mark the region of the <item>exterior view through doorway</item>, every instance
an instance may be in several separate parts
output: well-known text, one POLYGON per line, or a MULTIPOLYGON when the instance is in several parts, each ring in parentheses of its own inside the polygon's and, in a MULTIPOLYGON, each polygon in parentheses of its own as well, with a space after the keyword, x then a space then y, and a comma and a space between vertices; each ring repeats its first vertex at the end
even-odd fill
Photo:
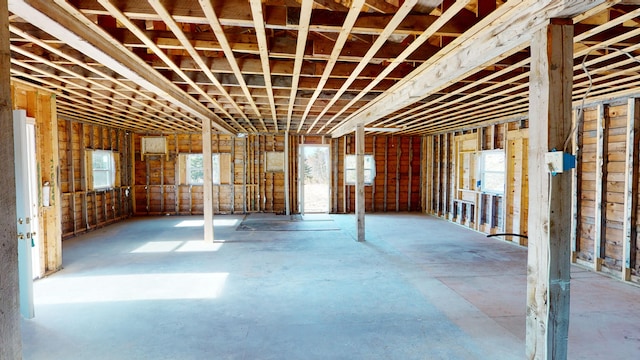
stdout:
POLYGON ((300 183, 299 209, 301 214, 316 213, 328 213, 330 208, 329 201, 331 175, 330 170, 330 149, 329 145, 300 145, 299 175, 300 183))

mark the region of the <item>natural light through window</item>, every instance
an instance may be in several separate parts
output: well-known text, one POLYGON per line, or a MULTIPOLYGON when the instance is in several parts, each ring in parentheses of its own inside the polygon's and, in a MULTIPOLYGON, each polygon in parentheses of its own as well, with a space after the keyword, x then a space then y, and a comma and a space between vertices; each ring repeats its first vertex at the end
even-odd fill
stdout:
MULTIPOLYGON (((345 183, 348 185, 355 185, 356 181, 356 155, 346 155, 345 160, 345 183)), ((364 179, 365 185, 372 185, 375 177, 375 160, 373 155, 364 155, 364 179)))
POLYGON ((98 189, 111 188, 114 186, 115 178, 115 164, 113 152, 105 150, 93 150, 91 155, 92 159, 92 167, 93 189, 98 189))
POLYGON ((487 193, 499 195, 504 194, 505 188, 505 152, 502 150, 481 151, 481 162, 480 166, 481 172, 481 189, 483 193, 487 193))

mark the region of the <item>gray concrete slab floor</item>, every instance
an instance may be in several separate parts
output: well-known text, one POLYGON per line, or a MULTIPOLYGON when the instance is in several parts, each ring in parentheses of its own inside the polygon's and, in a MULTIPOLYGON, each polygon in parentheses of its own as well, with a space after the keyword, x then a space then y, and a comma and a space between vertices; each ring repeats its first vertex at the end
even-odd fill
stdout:
MULTIPOLYGON (((24 359, 492 359, 524 359, 526 271, 526 249, 479 234, 442 220, 418 214, 366 214, 367 242, 356 243, 354 215, 333 215, 327 225, 341 230, 311 231, 235 231, 243 216, 215 216, 215 243, 202 243, 202 217, 175 217, 135 218, 63 242, 64 270, 35 282, 36 318, 22 321, 24 359)), ((575 267, 575 277, 571 285, 572 308, 569 347, 570 359, 632 359, 640 355, 640 289, 575 267)))

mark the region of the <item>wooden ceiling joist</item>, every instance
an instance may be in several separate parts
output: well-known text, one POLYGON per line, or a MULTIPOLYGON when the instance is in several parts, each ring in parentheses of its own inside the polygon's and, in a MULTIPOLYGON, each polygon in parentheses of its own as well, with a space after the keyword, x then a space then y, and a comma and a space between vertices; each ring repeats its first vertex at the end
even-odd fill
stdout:
POLYGON ((440 90, 504 56, 520 50, 528 45, 534 31, 545 24, 549 18, 575 15, 588 10, 604 0, 587 3, 574 1, 557 4, 550 0, 540 1, 526 0, 528 1, 507 2, 479 22, 464 34, 451 42, 436 56, 422 64, 416 71, 393 87, 378 101, 356 113, 332 132, 332 136, 338 137, 352 131, 357 123, 367 124, 405 107, 430 94, 440 90), (447 73, 446 77, 440 76, 447 73))
POLYGON ((530 60, 528 42, 536 28, 545 25, 551 17, 570 17, 575 25, 574 50, 574 101, 632 93, 640 78, 640 64, 636 58, 640 50, 640 4, 619 0, 543 0, 494 1, 490 0, 409 0, 405 1, 361 0, 342 2, 333 0, 311 1, 207 0, 189 1, 165 0, 130 1, 122 0, 11 0, 9 21, 12 57, 12 76, 60 93, 61 113, 67 118, 147 132, 198 132, 202 119, 214 119, 215 130, 222 133, 270 133, 285 132, 342 136, 361 123, 374 128, 396 127, 398 134, 420 135, 465 128, 521 117, 526 110, 530 60))
POLYGON ((52 2, 40 0, 12 0, 9 4, 9 10, 14 14, 36 26, 81 52, 107 66, 146 89, 201 118, 216 118, 215 127, 223 133, 230 133, 229 127, 201 104, 195 101, 175 86, 158 75, 156 71, 138 58, 130 56, 128 51, 108 34, 100 29, 97 25, 91 22, 65 1, 52 2))

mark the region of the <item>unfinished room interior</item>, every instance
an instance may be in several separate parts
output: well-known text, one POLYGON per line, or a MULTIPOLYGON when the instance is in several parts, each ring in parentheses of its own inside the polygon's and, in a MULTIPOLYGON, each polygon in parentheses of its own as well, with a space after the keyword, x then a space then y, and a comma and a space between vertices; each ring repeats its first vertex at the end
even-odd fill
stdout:
POLYGON ((640 120, 640 0, 0 0, 0 359, 634 359, 640 356, 639 128, 640 120))

